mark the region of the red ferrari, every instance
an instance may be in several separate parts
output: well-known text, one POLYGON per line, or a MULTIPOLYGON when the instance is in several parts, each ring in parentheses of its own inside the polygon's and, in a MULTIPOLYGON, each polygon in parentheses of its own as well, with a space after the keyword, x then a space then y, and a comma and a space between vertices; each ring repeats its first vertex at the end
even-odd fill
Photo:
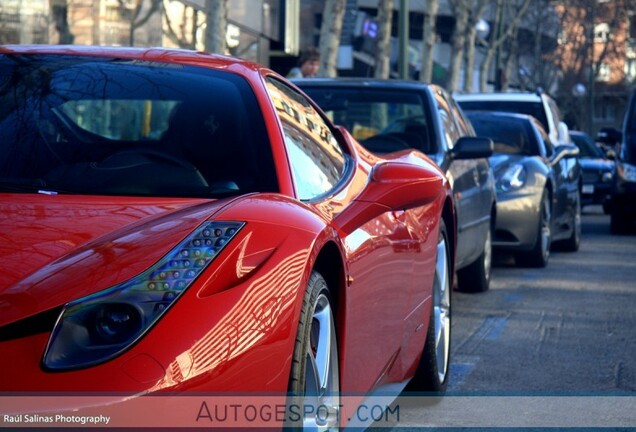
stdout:
MULTIPOLYGON (((448 381, 450 310, 455 235, 454 212, 447 180, 425 155, 408 150, 379 157, 363 149, 343 128, 336 127, 299 89, 267 68, 234 58, 180 50, 82 47, 0 46, 0 378, 0 392, 157 394, 277 392, 304 396, 337 412, 341 394, 366 394, 409 382, 417 390, 443 391, 448 381)), ((332 415, 325 421, 306 415, 298 424, 307 428, 327 429, 342 426, 332 415)))

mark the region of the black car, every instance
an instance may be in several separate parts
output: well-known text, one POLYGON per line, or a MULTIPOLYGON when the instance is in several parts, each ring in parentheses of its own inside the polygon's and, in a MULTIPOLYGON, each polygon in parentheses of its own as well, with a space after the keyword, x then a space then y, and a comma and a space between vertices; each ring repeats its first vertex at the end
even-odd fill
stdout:
POLYGON ((441 87, 414 82, 390 80, 340 79, 295 79, 294 83, 309 95, 338 124, 345 126, 361 144, 374 153, 387 153, 413 148, 423 151, 443 169, 453 188, 458 231, 456 261, 459 290, 471 292, 485 291, 489 287, 492 257, 492 236, 496 213, 496 195, 493 174, 487 158, 492 154, 492 143, 490 139, 476 137, 472 126, 452 97, 441 87))
POLYGON ((579 156, 579 160, 583 173, 583 183, 581 191, 581 204, 584 205, 604 204, 610 193, 612 182, 614 162, 607 157, 605 152, 595 143, 594 139, 584 132, 571 130, 570 135, 573 142, 580 150, 579 156))
POLYGON ((636 90, 634 90, 630 98, 624 119, 622 138, 616 156, 611 192, 607 205, 611 220, 610 227, 612 233, 617 234, 623 233, 632 228, 636 219, 636 90))
POLYGON ((579 150, 574 144, 554 145, 539 121, 530 115, 502 112, 468 111, 467 115, 479 135, 490 137, 494 142, 494 154, 490 158, 497 184, 497 218, 493 244, 495 248, 514 253, 517 263, 523 266, 542 267, 547 266, 552 244, 558 244, 563 250, 575 252, 579 248, 581 236, 581 169, 576 160, 579 150))

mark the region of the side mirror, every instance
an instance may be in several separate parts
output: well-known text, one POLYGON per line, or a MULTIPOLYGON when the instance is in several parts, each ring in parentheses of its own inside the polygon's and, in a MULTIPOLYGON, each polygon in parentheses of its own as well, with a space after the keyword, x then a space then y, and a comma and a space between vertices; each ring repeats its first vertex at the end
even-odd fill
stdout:
POLYGON ((551 163, 553 165, 557 164, 561 159, 566 158, 573 158, 578 157, 580 152, 579 148, 575 145, 571 144, 563 144, 555 147, 555 154, 552 156, 551 163))
POLYGON ((431 167, 395 161, 390 161, 375 166, 371 174, 371 181, 361 196, 356 200, 376 202, 393 209, 404 209, 423 205, 433 200, 441 189, 443 179, 437 171, 431 167))
POLYGON ((489 138, 481 137, 461 137, 456 142, 451 152, 454 159, 468 159, 487 158, 492 155, 494 147, 493 141, 489 138))
POLYGON ((409 158, 410 160, 402 162, 398 160, 384 162, 375 166, 370 174, 370 179, 365 188, 355 200, 351 207, 337 216, 335 220, 344 232, 351 232, 357 227, 390 209, 395 210, 402 210, 424 205, 433 201, 445 192, 445 178, 439 169, 433 164, 422 159, 409 158))

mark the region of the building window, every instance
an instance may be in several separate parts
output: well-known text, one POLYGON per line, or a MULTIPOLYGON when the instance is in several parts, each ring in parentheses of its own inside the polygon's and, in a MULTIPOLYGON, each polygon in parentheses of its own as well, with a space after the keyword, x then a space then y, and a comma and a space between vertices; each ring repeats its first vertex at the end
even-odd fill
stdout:
POLYGON ((602 63, 599 68, 598 73, 595 80, 598 82, 609 82, 611 77, 611 69, 610 65, 606 63, 602 63))
POLYGON ((602 23, 595 25, 594 32, 594 42, 599 43, 605 43, 609 41, 611 37, 610 26, 606 23, 602 23))
POLYGON ((631 82, 633 82, 636 78, 636 59, 632 58, 628 58, 626 61, 625 67, 625 71, 626 79, 631 82))
POLYGON ((603 103, 599 103, 595 104, 594 115, 594 121, 601 122, 613 122, 617 119, 616 106, 612 104, 607 101, 603 101, 603 103))

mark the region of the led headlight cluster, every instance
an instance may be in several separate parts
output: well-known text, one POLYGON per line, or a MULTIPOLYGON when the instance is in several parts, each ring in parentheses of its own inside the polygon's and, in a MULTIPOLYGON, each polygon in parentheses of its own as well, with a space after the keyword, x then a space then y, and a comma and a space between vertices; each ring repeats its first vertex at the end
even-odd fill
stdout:
POLYGON ((66 304, 50 338, 43 360, 44 367, 54 370, 60 370, 90 366, 108 360, 123 351, 142 336, 192 283, 235 235, 244 224, 239 222, 207 222, 202 225, 148 270, 129 280, 103 291, 66 304))
POLYGON ((525 185, 527 174, 527 170, 523 165, 519 164, 514 164, 507 168, 505 172, 499 177, 498 182, 499 187, 502 191, 507 192, 513 190, 519 189, 525 185))

